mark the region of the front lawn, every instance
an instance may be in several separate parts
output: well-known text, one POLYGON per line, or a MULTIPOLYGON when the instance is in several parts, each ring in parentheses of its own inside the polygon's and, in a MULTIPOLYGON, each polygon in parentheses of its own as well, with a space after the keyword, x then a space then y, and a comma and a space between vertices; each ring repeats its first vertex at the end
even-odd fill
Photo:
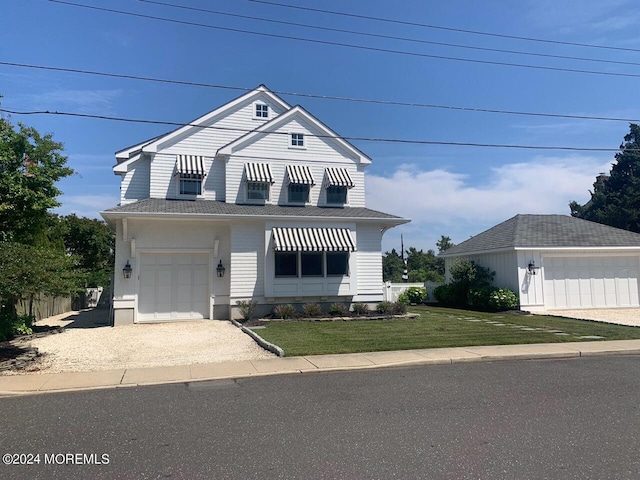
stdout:
POLYGON ((503 313, 494 314, 444 308, 419 306, 410 308, 409 312, 421 314, 419 318, 409 319, 315 322, 273 321, 268 323, 266 328, 256 332, 266 340, 279 346, 290 356, 433 348, 490 345, 563 342, 597 340, 640 339, 640 328, 545 316, 518 315, 503 313), (600 338, 585 338, 581 337, 604 337, 600 338))

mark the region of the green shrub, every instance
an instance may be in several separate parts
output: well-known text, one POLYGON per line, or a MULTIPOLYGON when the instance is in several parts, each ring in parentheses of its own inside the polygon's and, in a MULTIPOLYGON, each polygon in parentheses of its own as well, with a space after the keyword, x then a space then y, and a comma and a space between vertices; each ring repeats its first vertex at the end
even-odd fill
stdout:
POLYGON ((517 308, 519 304, 517 295, 512 291, 505 288, 485 287, 480 289, 472 290, 469 295, 470 305, 480 310, 493 311, 500 311, 509 310, 517 308))
POLYGON ((22 316, 15 316, 8 312, 0 313, 0 341, 8 340, 17 335, 29 335, 33 333, 32 326, 35 319, 33 316, 26 315, 22 316))
POLYGON ((333 303, 329 308, 329 314, 333 316, 346 316, 348 313, 348 309, 345 304, 341 303, 333 303))
POLYGON ((236 303, 238 306, 243 319, 246 321, 251 319, 254 311, 257 305, 257 301, 251 300, 246 301, 244 300, 238 300, 236 303))
POLYGON ((352 306, 353 313, 356 315, 366 315, 369 311, 369 306, 365 303, 353 303, 352 306))
POLYGON ((407 305, 411 303, 409 297, 406 292, 403 292, 398 295, 397 302, 402 303, 407 305))
POLYGON ((381 314, 388 314, 392 312, 392 306, 391 302, 383 301, 377 304, 376 311, 381 314))
POLYGON ((295 317, 296 313, 295 307, 291 304, 281 304, 274 307, 273 312, 274 318, 287 319, 295 317))
POLYGON ((316 317, 321 315, 322 311, 321 306, 317 303, 308 303, 303 306, 303 313, 305 317, 316 317))
MULTIPOLYGON (((425 288, 421 287, 410 287, 401 294, 405 295, 409 302, 402 302, 405 303, 416 304, 420 304, 424 302, 427 298, 427 292, 425 288)), ((400 301, 400 298, 397 300, 400 301)))
POLYGON ((391 309, 393 314, 398 315, 402 315, 406 313, 407 311, 407 304, 400 302, 395 302, 391 304, 391 309))
POLYGON ((445 284, 439 286, 435 288, 433 294, 437 301, 442 304, 446 306, 460 305, 460 304, 464 303, 464 297, 459 295, 458 291, 453 285, 449 284, 445 284))

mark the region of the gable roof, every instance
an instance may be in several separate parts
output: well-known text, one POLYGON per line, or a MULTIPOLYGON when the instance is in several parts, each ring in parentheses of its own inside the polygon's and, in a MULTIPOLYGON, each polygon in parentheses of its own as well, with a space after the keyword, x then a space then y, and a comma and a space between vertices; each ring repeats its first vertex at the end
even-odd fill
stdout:
POLYGON ((162 216, 166 217, 174 215, 184 219, 189 217, 228 218, 242 217, 246 218, 257 217, 273 219, 280 218, 305 219, 311 220, 316 218, 342 220, 354 220, 377 221, 390 225, 400 225, 410 221, 407 219, 362 207, 355 207, 335 208, 311 206, 248 205, 242 205, 211 200, 177 200, 154 198, 150 198, 132 203, 118 206, 100 213, 106 220, 124 217, 136 216, 155 217, 162 216))
POLYGON ((254 130, 240 137, 219 149, 217 153, 224 155, 232 155, 236 150, 241 148, 284 125, 297 117, 308 123, 314 128, 320 132, 319 137, 329 143, 334 143, 335 145, 351 154, 361 164, 367 165, 371 163, 371 159, 365 154, 350 143, 345 140, 322 122, 309 113, 300 105, 296 105, 288 111, 265 123, 254 130))
POLYGON ((503 250, 569 248, 635 247, 640 248, 640 234, 581 219, 565 215, 549 215, 519 214, 447 250, 440 255, 444 257, 503 250))
POLYGON ((148 152, 152 153, 156 151, 159 144, 164 143, 180 136, 193 129, 199 129, 198 125, 202 126, 207 124, 218 116, 240 104, 261 96, 267 96, 269 100, 278 105, 284 110, 288 110, 291 108, 289 104, 273 93, 265 86, 265 85, 261 85, 249 92, 228 102, 212 111, 205 114, 186 124, 164 134, 152 138, 116 152, 116 156, 118 163, 125 161, 132 156, 140 152, 148 152))

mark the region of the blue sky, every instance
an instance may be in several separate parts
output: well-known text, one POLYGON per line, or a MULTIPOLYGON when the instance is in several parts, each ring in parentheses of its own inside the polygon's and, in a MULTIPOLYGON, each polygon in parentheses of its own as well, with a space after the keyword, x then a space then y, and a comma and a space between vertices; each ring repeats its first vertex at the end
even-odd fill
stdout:
MULTIPOLYGON (((326 45, 158 21, 86 9, 40 0, 4 0, 0 9, 0 61, 252 88, 262 84, 275 91, 500 110, 639 119, 638 77, 600 75, 465 62, 326 45)), ((374 159, 367 171, 367 206, 413 219, 410 224, 385 233, 383 250, 399 246, 400 233, 404 234, 405 246, 432 249, 440 235, 449 235, 456 244, 518 213, 569 213, 568 201, 587 202, 596 174, 610 169, 613 152, 574 152, 355 141, 355 145, 374 159)), ((337 16, 239 0, 162 0, 170 3, 251 16, 437 42, 631 63, 631 65, 528 56, 351 35, 178 9, 134 0, 71 0, 78 3, 229 28, 416 53, 479 60, 640 75, 640 52, 582 47, 519 40, 337 16)), ((640 50, 640 3, 632 0, 562 0, 482 1, 371 0, 333 1, 273 0, 288 4, 475 31, 640 50)), ((291 105, 299 104, 342 136, 452 142, 616 148, 628 130, 628 122, 511 115, 319 99, 281 95, 291 105)), ((1 106, 6 109, 61 111, 186 123, 243 93, 235 90, 164 84, 0 65, 1 106)), ((12 115, 9 120, 28 124, 64 143, 70 166, 79 173, 61 182, 60 212, 97 217, 98 212, 118 204, 119 178, 112 173, 115 151, 172 129, 168 126, 127 123, 82 118, 12 115)))

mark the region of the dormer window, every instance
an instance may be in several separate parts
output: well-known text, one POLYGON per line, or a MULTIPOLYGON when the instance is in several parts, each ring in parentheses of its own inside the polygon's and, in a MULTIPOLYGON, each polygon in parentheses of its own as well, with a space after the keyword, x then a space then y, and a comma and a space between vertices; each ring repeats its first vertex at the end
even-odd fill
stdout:
POLYGON ((326 199, 326 204, 329 206, 344 206, 347 202, 347 193, 348 189, 353 188, 354 184, 348 171, 346 168, 334 167, 327 167, 325 171, 326 199))
POLYGON ((287 165, 286 169, 287 179, 289 183, 287 188, 288 192, 288 202, 296 204, 306 204, 309 200, 310 187, 314 185, 314 180, 309 167, 302 165, 287 165))
POLYGON ((270 191, 270 186, 274 183, 271 171, 270 165, 265 163, 246 163, 244 166, 244 171, 246 182, 246 200, 250 203, 258 203, 263 204, 269 201, 270 191))
POLYGON ((179 182, 179 194, 187 196, 198 196, 202 195, 202 186, 205 173, 203 157, 192 155, 177 155, 176 166, 179 182))
POLYGON ((268 118, 269 116, 269 106, 265 104, 263 104, 257 103, 259 104, 255 104, 255 117, 258 118, 268 118))
POLYGON ((291 133, 291 137, 290 144, 291 147, 300 148, 304 148, 305 145, 304 140, 304 134, 300 133, 291 133))

